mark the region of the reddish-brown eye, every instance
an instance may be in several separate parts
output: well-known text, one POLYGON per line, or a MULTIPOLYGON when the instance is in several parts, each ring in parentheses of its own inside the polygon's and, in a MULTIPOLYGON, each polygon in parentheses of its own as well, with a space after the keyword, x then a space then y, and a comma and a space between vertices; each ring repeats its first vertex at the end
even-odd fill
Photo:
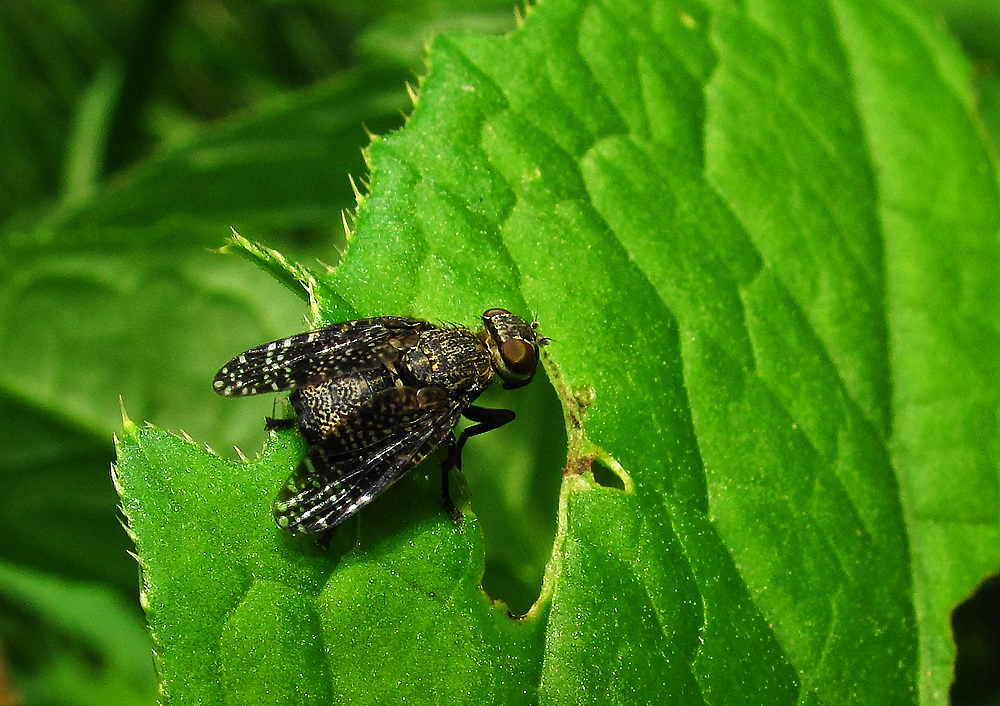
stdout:
POLYGON ((513 372, 523 375, 527 375, 533 372, 536 365, 536 358, 534 348, 522 340, 516 338, 512 338, 503 342, 501 349, 501 354, 504 361, 513 372))

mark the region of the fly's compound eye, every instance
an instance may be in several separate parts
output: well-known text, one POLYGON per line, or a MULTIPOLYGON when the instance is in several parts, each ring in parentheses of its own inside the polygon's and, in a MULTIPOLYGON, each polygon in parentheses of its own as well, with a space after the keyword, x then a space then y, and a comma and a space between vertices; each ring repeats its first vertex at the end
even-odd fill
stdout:
POLYGON ((483 313, 484 328, 480 336, 491 352, 494 371, 504 380, 504 389, 515 389, 530 382, 536 370, 538 362, 538 337, 531 325, 505 309, 493 308, 483 313))
POLYGON ((504 341, 500 351, 504 362, 509 369, 519 375, 531 375, 536 368, 537 358, 534 347, 521 339, 511 338, 504 341))

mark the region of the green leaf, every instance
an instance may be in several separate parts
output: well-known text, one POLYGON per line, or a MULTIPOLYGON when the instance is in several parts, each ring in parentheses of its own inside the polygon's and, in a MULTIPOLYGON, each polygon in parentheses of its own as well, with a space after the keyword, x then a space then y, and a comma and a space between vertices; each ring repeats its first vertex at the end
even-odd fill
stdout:
POLYGON ((10 563, 117 588, 122 597, 134 595, 136 571, 127 536, 123 535, 117 513, 118 498, 108 479, 114 449, 104 435, 87 434, 53 414, 40 411, 24 401, 0 393, 0 447, 5 451, 0 457, 0 557, 10 563))
POLYGON ((5 656, 15 663, 26 661, 39 663, 32 677, 18 685, 27 703, 119 704, 123 706, 151 703, 155 696, 153 682, 148 678, 151 644, 135 615, 138 609, 115 592, 99 585, 68 581, 60 577, 37 572, 0 561, 0 597, 4 604, 5 633, 17 637, 16 641, 5 645, 5 656))
MULTIPOLYGON (((477 589, 485 561, 475 499, 458 527, 440 511, 433 461, 338 530, 329 551, 281 534, 268 517, 270 500, 305 449, 293 431, 276 434, 258 459, 234 464, 166 433, 127 423, 119 448, 118 482, 145 576, 145 599, 171 703, 546 702, 944 703, 951 674, 950 609, 1000 564, 997 423, 1000 339, 997 167, 974 115, 965 58, 932 21, 899 2, 780 3, 670 5, 549 0, 530 11, 521 30, 506 38, 440 37, 431 48, 432 67, 406 129, 371 145, 372 176, 346 259, 331 273, 313 273, 314 324, 373 314, 412 314, 469 325, 488 306, 536 315, 550 344, 543 364, 566 413, 569 447, 556 536, 541 596, 527 616, 516 620, 477 589), (589 472, 595 460, 620 476, 622 489, 597 485, 589 472)), ((545 436, 525 453, 529 459, 560 442, 545 436)))
POLYGON ((332 218, 354 199, 349 174, 365 170, 360 148, 366 141, 363 122, 372 130, 388 130, 400 126, 399 112, 409 105, 400 87, 407 74, 402 71, 360 71, 345 73, 294 95, 277 97, 248 116, 238 116, 210 130, 184 140, 110 181, 100 197, 56 211, 50 218, 51 228, 110 228, 148 226, 151 222, 173 227, 196 227, 202 243, 209 232, 215 237, 231 225, 275 229, 334 223, 342 231, 339 219, 332 218))
MULTIPOLYGON (((0 70, 5 88, 0 163, 0 416, 0 559, 75 581, 98 582, 134 601, 137 570, 115 509, 118 499, 108 473, 114 454, 110 433, 121 425, 119 395, 127 396, 132 412, 175 429, 185 429, 225 451, 235 444, 256 449, 265 435, 259 418, 274 411, 270 398, 233 406, 210 391, 211 370, 242 347, 302 327, 302 307, 265 276, 212 252, 231 225, 246 228, 298 258, 322 245, 324 261, 337 261, 330 241, 344 243, 339 211, 355 203, 350 177, 366 171, 360 147, 368 142, 366 129, 382 132, 402 125, 412 68, 363 62, 348 47, 364 29, 331 9, 293 3, 239 9, 223 24, 199 12, 163 16, 164 3, 141 3, 124 10, 100 4, 35 3, 13 8, 0 19, 0 70), (241 112, 224 120, 201 122, 236 108, 241 112), (329 79, 345 60, 353 68, 329 79), (128 160, 151 153, 150 157, 130 166, 128 160)), ((40 698, 34 684, 60 689, 57 703, 123 703, 99 688, 71 686, 85 680, 94 654, 47 626, 11 633, 20 611, 0 605, 0 634, 14 687, 30 705, 40 698), (44 654, 44 661, 18 661, 21 650, 44 654)), ((154 681, 146 645, 141 655, 147 684, 154 681)), ((131 618, 138 626, 144 617, 136 604, 131 618)))
POLYGON ((501 606, 491 605, 476 587, 482 571, 482 537, 472 517, 457 529, 441 511, 439 477, 410 476, 379 502, 378 523, 360 517, 344 526, 325 552, 310 539, 292 538, 278 531, 270 516, 270 501, 305 449, 295 432, 277 434, 260 457, 244 464, 221 460, 188 441, 128 422, 119 452, 117 479, 146 580, 143 597, 161 659, 164 691, 177 704, 197 700, 243 703, 317 703, 368 698, 376 700, 391 687, 418 699, 444 684, 448 691, 484 689, 513 700, 524 683, 537 680, 539 631, 545 624, 537 619, 512 622, 501 606), (418 640, 399 652, 399 619, 406 620, 408 635, 418 640), (463 662, 442 674, 439 665, 450 662, 457 651, 463 662), (503 665, 508 677, 503 681, 483 664, 503 665), (336 643, 337 663, 330 665, 325 649, 336 643), (373 675, 371 665, 376 658, 381 666, 373 675), (203 572, 210 557, 211 572, 203 572))
POLYGON ((252 116, 240 116, 140 164, 106 185, 90 200, 48 211, 41 225, 11 224, 5 232, 0 264, 0 388, 96 433, 116 428, 120 418, 118 395, 128 398, 133 414, 184 429, 221 447, 258 445, 262 439, 258 419, 272 408, 268 400, 236 410, 213 393, 203 376, 244 345, 292 331, 302 320, 298 302, 265 277, 211 251, 231 227, 321 229, 328 245, 330 232, 344 233, 339 214, 353 199, 348 171, 362 171, 363 118, 383 127, 402 106, 401 75, 395 74, 394 94, 385 87, 386 75, 357 73, 259 108, 252 116))

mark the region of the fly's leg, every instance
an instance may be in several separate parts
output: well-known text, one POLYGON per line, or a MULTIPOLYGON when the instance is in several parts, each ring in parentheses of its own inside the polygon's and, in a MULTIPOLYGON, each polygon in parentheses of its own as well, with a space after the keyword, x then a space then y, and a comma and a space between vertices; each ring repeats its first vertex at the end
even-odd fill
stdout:
MULTIPOLYGON (((284 430, 292 428, 296 426, 297 420, 296 418, 290 418, 286 419, 269 416, 265 416, 265 431, 278 430, 284 430)), ((276 414, 277 404, 276 401, 272 406, 272 414, 276 414)))
POLYGON ((470 406, 462 413, 466 418, 477 423, 464 430, 458 440, 451 460, 455 468, 461 470, 461 454, 465 444, 469 438, 501 427, 512 421, 515 417, 515 413, 511 410, 503 409, 494 409, 474 406, 470 406))
POLYGON ((292 428, 296 426, 297 422, 296 418, 281 419, 279 418, 265 417, 265 428, 267 431, 276 430, 283 430, 292 428))
POLYGON ((335 527, 326 530, 319 535, 316 540, 316 544, 323 550, 327 550, 331 542, 335 529, 335 527))
POLYGON ((453 433, 444 441, 448 447, 448 455, 442 465, 442 495, 445 509, 455 522, 460 521, 462 517, 461 512, 455 506, 451 497, 449 482, 449 473, 453 468, 461 470, 461 454, 465 444, 470 437, 496 429, 512 421, 515 417, 515 413, 511 410, 486 408, 474 406, 470 406, 463 412, 463 416, 476 423, 463 431, 460 437, 456 440, 453 433))
POLYGON ((444 508, 454 522, 459 523, 463 516, 454 503, 451 496, 449 478, 450 470, 456 465, 453 460, 456 453, 457 443, 454 434, 449 434, 444 443, 448 446, 448 455, 442 465, 442 470, 441 485, 444 508))

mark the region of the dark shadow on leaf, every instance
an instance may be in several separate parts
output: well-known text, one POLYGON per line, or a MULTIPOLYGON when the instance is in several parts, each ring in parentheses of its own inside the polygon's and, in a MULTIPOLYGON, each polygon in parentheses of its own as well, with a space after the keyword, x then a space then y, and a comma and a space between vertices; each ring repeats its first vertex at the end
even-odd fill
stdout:
POLYGON ((1000 603, 1000 575, 995 575, 986 580, 971 598, 957 607, 952 613, 952 625, 957 651, 955 678, 950 690, 950 703, 954 706, 964 706, 1000 703, 1000 603))

